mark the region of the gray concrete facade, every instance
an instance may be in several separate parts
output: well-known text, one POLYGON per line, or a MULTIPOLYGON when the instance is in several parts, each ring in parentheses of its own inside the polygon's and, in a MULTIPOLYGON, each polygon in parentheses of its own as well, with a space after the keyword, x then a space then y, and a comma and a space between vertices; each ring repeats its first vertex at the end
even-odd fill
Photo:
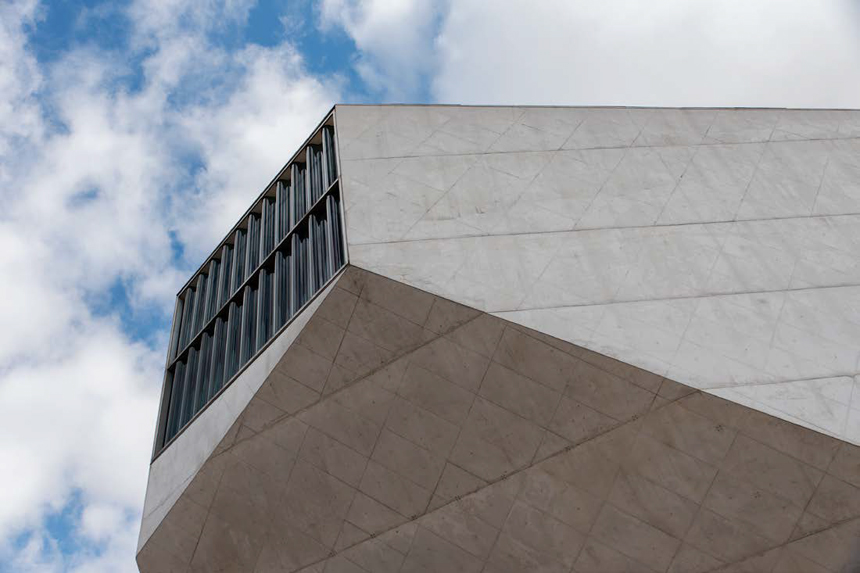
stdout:
POLYGON ((860 111, 792 110, 413 106, 337 106, 351 260, 353 264, 805 426, 860 444, 860 392, 855 391, 860 362, 860 111))
POLYGON ((176 501, 189 485, 239 416, 263 384, 286 351, 299 335, 316 308, 320 305, 333 287, 329 287, 314 300, 308 308, 309 312, 300 316, 278 336, 264 352, 243 372, 235 380, 177 439, 174 443, 153 461, 150 467, 141 528, 138 543, 138 551, 144 545, 176 501))
POLYGON ((342 572, 557 571, 571 573, 614 571, 854 571, 860 565, 860 325, 860 111, 338 105, 334 117, 349 266, 156 457, 151 468, 137 557, 141 572, 268 571, 342 572))
POLYGON ((350 267, 137 556, 142 571, 430 572, 783 571, 848 571, 857 566, 860 519, 860 448, 388 279, 350 267))

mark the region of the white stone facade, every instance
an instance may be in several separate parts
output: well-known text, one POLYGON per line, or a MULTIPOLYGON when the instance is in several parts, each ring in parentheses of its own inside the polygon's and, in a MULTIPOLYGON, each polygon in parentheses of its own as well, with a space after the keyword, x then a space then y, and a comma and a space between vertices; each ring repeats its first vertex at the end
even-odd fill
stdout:
POLYGON ((336 106, 350 263, 491 313, 816 430, 860 444, 860 333, 860 111, 802 110, 655 109, 421 106, 336 106))

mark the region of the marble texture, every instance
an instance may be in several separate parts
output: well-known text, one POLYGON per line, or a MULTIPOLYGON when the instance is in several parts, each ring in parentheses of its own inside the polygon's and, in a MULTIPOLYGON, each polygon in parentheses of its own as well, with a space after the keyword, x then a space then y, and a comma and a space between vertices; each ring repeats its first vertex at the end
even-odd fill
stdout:
POLYGON ((150 466, 138 545, 138 550, 143 546, 200 470, 204 463, 210 456, 269 376, 275 367, 333 288, 332 283, 317 296, 269 346, 176 438, 174 442, 155 459, 150 466))
POLYGON ((849 404, 818 395, 815 380, 854 379, 860 366, 860 111, 794 110, 566 108, 431 106, 336 106, 350 260, 353 264, 720 395, 860 445, 860 423, 849 404))

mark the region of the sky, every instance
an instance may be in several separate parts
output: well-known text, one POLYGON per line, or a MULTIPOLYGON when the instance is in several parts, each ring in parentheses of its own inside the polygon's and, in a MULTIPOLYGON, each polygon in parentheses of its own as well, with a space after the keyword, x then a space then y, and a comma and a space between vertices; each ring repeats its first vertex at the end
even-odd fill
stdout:
POLYGON ((180 287, 335 102, 367 102, 860 108, 860 0, 649 0, 541 0, 145 0, 0 0, 0 572, 132 572, 174 297, 180 287))

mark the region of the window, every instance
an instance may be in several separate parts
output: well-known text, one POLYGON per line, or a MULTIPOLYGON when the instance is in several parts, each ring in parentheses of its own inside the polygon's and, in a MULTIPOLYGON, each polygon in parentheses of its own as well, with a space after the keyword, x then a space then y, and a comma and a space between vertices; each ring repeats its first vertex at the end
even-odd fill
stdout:
POLYGON ((286 168, 190 281, 177 298, 168 357, 156 453, 172 440, 266 345, 327 283, 346 263, 339 182, 330 117, 306 146, 286 168))

